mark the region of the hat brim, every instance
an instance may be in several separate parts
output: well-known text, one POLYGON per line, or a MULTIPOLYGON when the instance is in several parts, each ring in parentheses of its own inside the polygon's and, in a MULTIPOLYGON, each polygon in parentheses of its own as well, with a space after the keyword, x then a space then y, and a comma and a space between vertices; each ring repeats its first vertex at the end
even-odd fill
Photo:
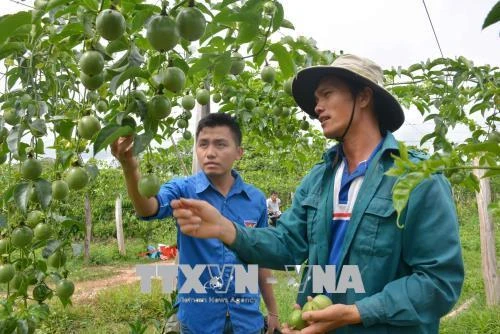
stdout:
POLYGON ((321 79, 328 75, 332 75, 353 80, 364 84, 372 89, 374 93, 375 107, 375 112, 382 127, 387 130, 393 132, 400 128, 404 121, 404 113, 401 106, 394 96, 382 87, 367 79, 347 69, 333 66, 315 66, 304 69, 297 74, 292 84, 292 94, 298 106, 313 118, 317 118, 314 110, 316 105, 315 95, 315 91, 321 79))

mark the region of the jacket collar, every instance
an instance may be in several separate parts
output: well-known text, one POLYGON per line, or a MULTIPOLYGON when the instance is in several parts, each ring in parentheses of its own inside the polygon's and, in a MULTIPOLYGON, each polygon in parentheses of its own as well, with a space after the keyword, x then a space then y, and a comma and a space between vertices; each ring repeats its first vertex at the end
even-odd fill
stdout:
MULTIPOLYGON (((392 151, 399 152, 399 145, 393 134, 388 130, 383 140, 382 146, 379 150, 382 152, 381 156, 383 156, 386 151, 392 151)), ((327 163, 333 163, 338 150, 342 149, 339 142, 337 144, 326 151, 323 155, 323 160, 327 163)))
MULTIPOLYGON (((217 190, 205 173, 202 170, 195 175, 195 190, 197 194, 204 192, 207 188, 211 187, 213 190, 217 191, 217 190)), ((231 170, 231 174, 234 178, 234 182, 230 190, 229 194, 235 194, 243 192, 249 197, 246 187, 246 185, 243 181, 241 177, 235 170, 231 170)))

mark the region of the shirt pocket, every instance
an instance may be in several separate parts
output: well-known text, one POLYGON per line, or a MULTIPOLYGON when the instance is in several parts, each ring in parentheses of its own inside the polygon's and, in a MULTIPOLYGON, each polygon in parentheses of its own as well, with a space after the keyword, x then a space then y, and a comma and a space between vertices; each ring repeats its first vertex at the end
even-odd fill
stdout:
POLYGON ((318 210, 319 200, 319 196, 314 194, 310 194, 302 200, 301 205, 304 209, 306 214, 307 230, 308 239, 309 243, 314 244, 313 232, 314 226, 314 222, 316 218, 318 210))
POLYGON ((392 203, 392 199, 388 198, 380 197, 375 196, 369 204, 365 212, 360 232, 365 232, 368 237, 363 245, 360 245, 360 250, 365 253, 379 257, 384 257, 392 254, 397 244, 397 237, 396 212, 392 203))

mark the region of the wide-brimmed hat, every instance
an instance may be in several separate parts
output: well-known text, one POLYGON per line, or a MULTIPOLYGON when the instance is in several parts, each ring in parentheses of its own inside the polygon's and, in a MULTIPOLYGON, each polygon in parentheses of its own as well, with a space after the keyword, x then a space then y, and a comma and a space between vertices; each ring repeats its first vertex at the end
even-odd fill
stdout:
POLYGON ((373 89, 375 105, 375 110, 381 127, 392 132, 398 129, 404 123, 404 113, 401 106, 394 96, 383 87, 384 76, 381 67, 372 61, 368 59, 349 54, 345 54, 336 58, 330 66, 315 66, 300 70, 294 79, 292 86, 292 90, 293 96, 299 107, 312 117, 316 118, 315 110, 316 102, 314 93, 321 79, 327 76, 332 75, 361 83, 373 89))

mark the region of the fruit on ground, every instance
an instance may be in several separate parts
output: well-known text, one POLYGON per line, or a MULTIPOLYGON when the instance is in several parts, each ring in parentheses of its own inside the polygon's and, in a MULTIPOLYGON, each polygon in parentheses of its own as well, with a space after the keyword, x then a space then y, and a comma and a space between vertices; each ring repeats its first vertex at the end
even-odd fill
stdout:
POLYGON ((174 20, 168 16, 164 15, 155 15, 150 21, 147 28, 147 38, 153 48, 158 51, 163 52, 170 50, 176 46, 179 40, 179 35, 174 20))
POLYGON ((138 184, 138 189, 141 196, 148 198, 155 196, 158 192, 161 186, 159 178, 154 174, 148 174, 141 177, 138 184))

